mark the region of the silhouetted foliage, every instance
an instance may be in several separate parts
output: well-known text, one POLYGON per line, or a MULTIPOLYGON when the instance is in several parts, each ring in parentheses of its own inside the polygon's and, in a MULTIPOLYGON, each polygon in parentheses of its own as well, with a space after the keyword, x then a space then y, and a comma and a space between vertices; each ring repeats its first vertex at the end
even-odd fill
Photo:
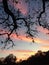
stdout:
POLYGON ((0 60, 0 64, 7 65, 11 65, 9 64, 14 65, 16 64, 16 60, 17 60, 16 56, 15 56, 12 54, 9 55, 5 58, 4 58, 3 62, 1 58, 0 60))
POLYGON ((26 60, 24 60, 20 62, 16 62, 16 57, 11 54, 8 56, 2 61, 0 59, 0 65, 49 65, 49 51, 45 52, 39 51, 34 55, 33 55, 26 60))

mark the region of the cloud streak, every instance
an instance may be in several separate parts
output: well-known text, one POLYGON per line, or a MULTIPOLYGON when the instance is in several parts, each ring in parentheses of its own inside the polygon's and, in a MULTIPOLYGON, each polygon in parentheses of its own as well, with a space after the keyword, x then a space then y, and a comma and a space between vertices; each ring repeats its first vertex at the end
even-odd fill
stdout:
MULTIPOLYGON (((34 38, 35 43, 40 44, 49 44, 49 40, 47 40, 39 38, 34 38)), ((14 33, 12 36, 14 39, 18 39, 16 38, 21 39, 24 41, 28 42, 32 42, 32 39, 30 38, 26 38, 25 36, 21 36, 17 37, 14 33)))
POLYGON ((45 51, 49 50, 49 45, 43 45, 39 48, 43 51, 45 51))
POLYGON ((18 59, 17 58, 18 62, 21 58, 23 60, 28 58, 30 56, 35 54, 35 51, 25 50, 0 50, 0 56, 2 53, 3 57, 5 52, 5 56, 6 56, 10 54, 14 54, 18 59))

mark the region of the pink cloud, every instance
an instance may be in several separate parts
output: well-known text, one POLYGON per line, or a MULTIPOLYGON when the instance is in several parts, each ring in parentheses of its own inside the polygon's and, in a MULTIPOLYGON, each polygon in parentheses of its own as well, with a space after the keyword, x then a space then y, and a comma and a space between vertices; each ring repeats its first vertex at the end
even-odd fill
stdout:
POLYGON ((40 26, 39 27, 38 25, 37 30, 45 34, 48 33, 49 33, 49 31, 47 29, 40 26))
POLYGON ((28 13, 27 9, 27 5, 28 4, 24 3, 24 1, 19 0, 20 3, 16 4, 17 3, 14 3, 14 7, 17 9, 19 9, 22 14, 27 15, 27 11, 28 13))

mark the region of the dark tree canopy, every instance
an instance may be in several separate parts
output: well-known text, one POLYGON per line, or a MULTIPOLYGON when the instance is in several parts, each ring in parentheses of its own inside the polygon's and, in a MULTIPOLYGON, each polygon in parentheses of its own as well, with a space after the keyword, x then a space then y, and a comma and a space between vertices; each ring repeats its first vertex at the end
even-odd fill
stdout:
POLYGON ((13 54, 11 54, 4 58, 4 60, 1 60, 0 58, 0 65, 49 65, 49 51, 45 52, 39 51, 34 55, 30 56, 27 60, 19 61, 20 62, 15 62, 16 58, 13 54), (15 59, 15 60, 14 61, 14 59, 15 59))
MULTIPOLYGON (((30 37, 32 39, 32 42, 36 42, 34 41, 34 37, 36 37, 37 36, 38 30, 37 30, 36 26, 42 26, 43 28, 46 28, 47 30, 49 30, 49 23, 48 23, 45 18, 46 17, 46 10, 45 9, 46 9, 46 3, 48 3, 49 2, 49 0, 41 0, 42 1, 42 8, 39 8, 39 10, 37 9, 36 11, 35 9, 31 9, 37 13, 38 14, 36 18, 36 21, 33 21, 34 18, 34 15, 36 15, 35 13, 33 13, 33 16, 30 15, 30 9, 31 7, 30 6, 30 2, 34 0, 25 0, 25 3, 28 3, 28 15, 25 16, 23 15, 22 14, 19 9, 16 9, 14 8, 14 2, 15 4, 18 4, 18 3, 21 4, 21 2, 19 2, 19 0, 11 0, 11 2, 13 2, 13 6, 10 5, 10 0, 2 0, 0 1, 1 4, 0 4, 0 8, 2 13, 0 13, 0 37, 1 37, 1 40, 0 41, 2 41, 0 42, 2 44, 4 43, 4 49, 8 44, 11 44, 11 47, 13 47, 14 46, 14 43, 13 40, 11 39, 11 36, 12 34, 15 33, 17 37, 19 37, 19 35, 22 35, 20 34, 20 31, 18 31, 22 29, 22 26, 24 28, 24 34, 27 38, 30 37), (4 36, 6 36, 6 39, 5 40, 4 39, 2 39, 4 36), (44 18, 42 17, 43 13, 45 16, 44 18), (34 29, 34 25, 36 25, 34 29), (46 21, 46 22, 45 21, 46 21), (2 37, 3 36, 3 37, 2 37)), ((35 0, 35 1, 38 1, 38 0, 35 0)), ((37 3, 38 4, 38 3, 37 3)), ((49 7, 49 6, 48 6, 49 7)), ((48 33, 49 34, 49 33, 48 33)))

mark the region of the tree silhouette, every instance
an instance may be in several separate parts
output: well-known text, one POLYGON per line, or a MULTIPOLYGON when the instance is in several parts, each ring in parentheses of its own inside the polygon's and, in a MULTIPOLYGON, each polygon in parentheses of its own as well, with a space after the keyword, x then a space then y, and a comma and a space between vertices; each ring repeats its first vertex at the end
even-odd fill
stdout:
POLYGON ((39 51, 34 55, 30 56, 27 60, 19 61, 21 62, 16 62, 16 57, 12 54, 11 54, 6 57, 5 58, 3 61, 0 61, 0 65, 40 65, 38 64, 43 65, 49 65, 49 51, 45 52, 39 51))
POLYGON ((4 64, 11 65, 9 64, 14 65, 16 64, 16 60, 17 60, 16 56, 15 56, 12 54, 8 55, 4 60, 4 64))
POLYGON ((49 51, 45 52, 38 51, 35 55, 33 55, 26 60, 25 60, 21 62, 20 61, 20 65, 40 65, 38 64, 43 65, 48 65, 49 63, 49 51), (47 55, 47 53, 48 53, 48 54, 47 55), (37 54, 37 55, 36 56, 36 54, 37 54))
MULTIPOLYGON (((19 29, 21 30, 22 27, 23 26, 23 28, 25 28, 25 30, 24 30, 24 34, 27 38, 30 37, 32 39, 32 42, 36 42, 34 41, 34 37, 36 37, 37 36, 38 31, 37 29, 36 26, 42 26, 43 28, 45 28, 49 30, 49 25, 48 22, 45 20, 45 18, 44 18, 44 21, 43 21, 43 18, 42 18, 43 12, 45 14, 45 17, 46 17, 46 14, 45 13, 46 11, 45 10, 46 7, 45 7, 45 4, 49 2, 49 0, 41 0, 42 1, 42 8, 41 9, 35 10, 34 8, 32 9, 35 13, 33 13, 33 15, 31 17, 30 8, 32 8, 30 7, 30 3, 32 0, 25 0, 25 3, 28 3, 28 15, 25 16, 21 12, 19 8, 18 9, 16 9, 13 7, 14 6, 14 4, 18 4, 18 3, 21 4, 21 2, 19 2, 19 0, 11 0, 11 2, 13 2, 13 6, 12 6, 9 4, 10 0, 1 0, 1 2, 0 2, 1 4, 0 4, 0 8, 2 13, 0 13, 0 36, 2 40, 1 40, 2 45, 4 43, 4 47, 3 48, 5 48, 8 44, 11 44, 11 46, 10 47, 13 47, 14 46, 14 43, 13 40, 11 39, 11 36, 14 32, 18 38, 20 34, 19 29), (38 14, 35 21, 33 21, 35 15, 38 14), (5 42, 4 39, 2 39, 4 36, 7 36, 5 37, 6 39, 5 39, 5 42), (34 28, 34 25, 35 25, 35 28, 34 28), (42 9, 42 11, 40 11, 42 9), (45 21, 47 22, 45 23, 45 21), (35 14, 35 13, 37 13, 35 14), (16 13, 16 14, 15 13, 16 13), (25 34, 26 34, 26 35, 25 34)), ((38 0, 37 0, 38 1, 38 0)), ((38 4, 38 3, 37 3, 38 4)))

